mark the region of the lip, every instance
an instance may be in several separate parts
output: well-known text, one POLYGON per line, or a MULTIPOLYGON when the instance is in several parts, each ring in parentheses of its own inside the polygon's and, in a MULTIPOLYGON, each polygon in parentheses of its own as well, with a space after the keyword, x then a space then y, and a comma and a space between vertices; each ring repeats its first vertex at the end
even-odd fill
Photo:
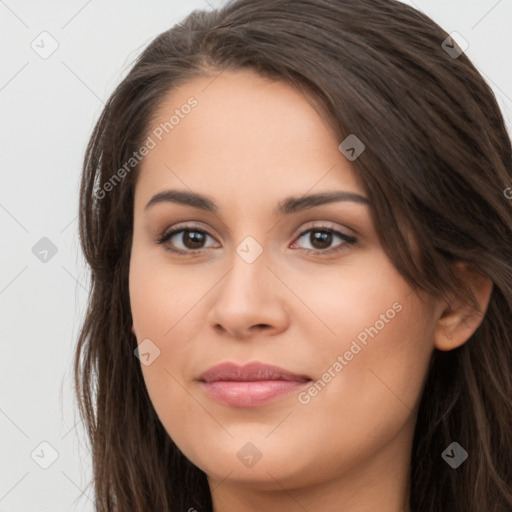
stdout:
POLYGON ((279 367, 258 362, 252 362, 242 366, 229 362, 224 362, 209 369, 200 375, 198 379, 203 389, 209 397, 218 402, 235 407, 254 407, 273 402, 294 391, 298 391, 312 380, 309 376, 294 373, 279 367))

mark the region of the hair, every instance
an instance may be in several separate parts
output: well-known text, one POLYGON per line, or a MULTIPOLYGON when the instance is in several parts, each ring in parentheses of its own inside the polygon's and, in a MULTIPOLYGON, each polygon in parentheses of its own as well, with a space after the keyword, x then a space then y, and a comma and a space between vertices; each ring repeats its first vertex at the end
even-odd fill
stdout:
POLYGON ((92 450, 96 507, 99 512, 213 510, 206 474, 185 457, 161 425, 146 389, 138 359, 133 355, 138 343, 132 331, 128 278, 133 226, 133 197, 140 163, 106 194, 103 187, 140 147, 150 131, 156 110, 170 90, 197 77, 213 77, 226 70, 252 70, 269 79, 285 82, 321 107, 325 121, 335 128, 340 142, 353 133, 365 144, 365 150, 351 164, 364 183, 371 205, 372 217, 384 251, 409 284, 439 298, 454 293, 476 307, 476 300, 457 272, 454 262, 464 262, 494 284, 484 319, 468 341, 452 351, 433 350, 420 401, 410 463, 410 505, 412 512, 503 512, 512 508, 512 204, 504 192, 512 183, 512 143, 493 92, 464 53, 457 56, 446 52, 441 44, 449 35, 426 15, 396 0, 233 0, 217 10, 192 12, 180 23, 157 36, 137 58, 134 65, 109 98, 93 130, 84 159, 80 193, 79 229, 82 249, 91 271, 91 289, 87 312, 81 329, 74 361, 75 392, 92 450), (454 471, 440 455, 455 440, 469 453, 469 459, 454 471))

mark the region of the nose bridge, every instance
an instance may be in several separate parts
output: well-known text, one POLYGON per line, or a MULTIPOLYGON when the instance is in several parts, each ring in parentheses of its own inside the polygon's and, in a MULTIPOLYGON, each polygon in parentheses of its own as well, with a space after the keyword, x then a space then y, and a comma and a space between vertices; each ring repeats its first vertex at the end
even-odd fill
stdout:
POLYGON ((265 247, 252 236, 245 236, 238 244, 233 246, 232 252, 229 256, 229 263, 230 269, 219 284, 211 314, 212 324, 222 326, 225 331, 240 335, 248 332, 254 326, 269 326, 278 331, 286 324, 286 314, 275 294, 279 291, 275 284, 276 278, 267 266, 271 267, 270 251, 266 242, 265 247))
POLYGON ((269 276, 264 274, 271 274, 266 266, 269 264, 269 255, 268 244, 264 245, 258 241, 255 237, 248 235, 243 238, 241 242, 233 248, 233 252, 230 256, 231 269, 226 277, 227 282, 225 284, 229 290, 225 290, 241 299, 249 297, 253 298, 260 292, 262 292, 269 276))

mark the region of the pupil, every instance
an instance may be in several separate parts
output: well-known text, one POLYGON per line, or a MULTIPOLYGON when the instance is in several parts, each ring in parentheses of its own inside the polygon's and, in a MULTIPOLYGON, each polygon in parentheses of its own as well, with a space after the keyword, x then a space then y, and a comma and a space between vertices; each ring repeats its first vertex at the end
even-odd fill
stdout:
POLYGON ((329 247, 330 244, 332 240, 332 234, 328 232, 322 231, 316 231, 311 233, 312 236, 313 234, 312 241, 312 245, 317 248, 324 248, 329 247), (317 247, 317 246, 316 242, 320 242, 320 247, 317 247))
POLYGON ((188 237, 192 242, 192 246, 190 246, 190 244, 185 243, 185 245, 192 249, 199 248, 204 241, 204 235, 205 234, 197 232, 189 231, 186 233, 188 237))

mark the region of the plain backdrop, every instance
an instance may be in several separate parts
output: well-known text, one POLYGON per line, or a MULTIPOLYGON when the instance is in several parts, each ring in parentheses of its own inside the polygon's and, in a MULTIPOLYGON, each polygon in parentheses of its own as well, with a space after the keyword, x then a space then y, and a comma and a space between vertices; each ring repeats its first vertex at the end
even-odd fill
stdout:
MULTIPOLYGON (((0 197, 0 335, 1 343, 0 374, 0 512, 62 512, 94 510, 92 489, 87 486, 92 476, 90 456, 74 402, 72 383, 72 358, 88 294, 88 274, 79 248, 77 230, 78 186, 84 150, 94 124, 113 89, 126 74, 135 58, 155 36, 169 28, 193 10, 218 8, 222 0, 129 0, 88 0, 56 1, 0 0, 0 100, 2 135, 0 139, 1 176, 0 197)), ((427 14, 447 31, 459 33, 469 45, 465 51, 495 92, 510 131, 512 124, 512 0, 416 0, 407 2, 427 14)))

